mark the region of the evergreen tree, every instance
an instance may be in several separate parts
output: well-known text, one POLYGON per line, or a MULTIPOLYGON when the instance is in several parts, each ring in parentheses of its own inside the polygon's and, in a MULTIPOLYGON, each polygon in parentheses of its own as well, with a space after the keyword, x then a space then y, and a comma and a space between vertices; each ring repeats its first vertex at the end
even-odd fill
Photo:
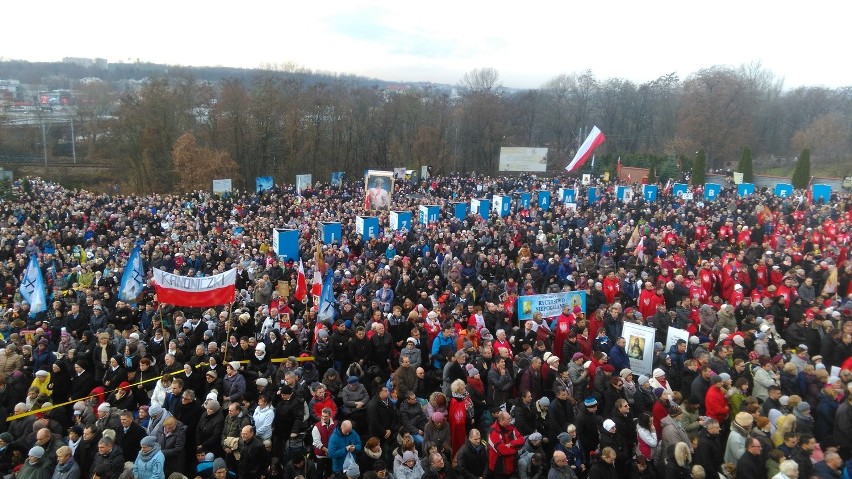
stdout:
POLYGON ((748 183, 752 183, 754 179, 754 175, 752 159, 752 154, 750 148, 744 146, 741 156, 737 171, 743 174, 743 182, 748 183))
POLYGON ((657 183, 658 179, 657 180, 656 168, 654 164, 651 164, 647 176, 647 182, 649 185, 657 183))
POLYGON ((694 165, 691 178, 693 186, 702 185, 706 183, 706 154, 703 148, 698 151, 694 165))
POLYGON ((810 155, 809 149, 804 149, 799 156, 792 178, 793 187, 797 189, 806 189, 810 181, 811 174, 810 155))

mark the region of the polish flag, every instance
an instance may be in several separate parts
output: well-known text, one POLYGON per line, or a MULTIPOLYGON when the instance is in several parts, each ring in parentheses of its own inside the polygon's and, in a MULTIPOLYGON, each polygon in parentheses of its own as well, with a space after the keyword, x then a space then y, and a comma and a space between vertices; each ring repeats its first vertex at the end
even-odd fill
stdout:
POLYGON ((597 147, 604 142, 606 138, 600 130, 595 125, 589 135, 580 147, 575 156, 566 168, 569 173, 573 172, 580 168, 589 158, 597 147))
POLYGON ((307 287, 306 278, 303 266, 301 259, 300 259, 298 271, 297 281, 296 288, 294 292, 294 296, 297 301, 302 301, 304 302, 307 298, 307 287))
POLYGON ((159 269, 154 268, 153 281, 159 302, 182 307, 209 307, 223 305, 232 303, 235 298, 235 290, 236 268, 216 275, 201 277, 190 277, 175 275, 159 269))
POLYGON ((321 293, 322 295, 322 279, 319 271, 316 268, 313 273, 313 276, 311 288, 311 293, 314 305, 318 305, 319 304, 321 293))

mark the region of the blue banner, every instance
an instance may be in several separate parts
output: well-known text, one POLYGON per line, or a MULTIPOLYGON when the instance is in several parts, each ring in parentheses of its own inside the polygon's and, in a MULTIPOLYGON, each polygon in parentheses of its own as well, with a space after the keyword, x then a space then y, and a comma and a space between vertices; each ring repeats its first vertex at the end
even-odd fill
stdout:
POLYGON ((508 216, 511 211, 511 199, 509 196, 499 195, 493 195, 492 199, 493 209, 500 217, 504 217, 508 216))
POLYGON ((342 234, 342 228, 341 223, 337 222, 329 222, 327 223, 321 223, 320 226, 321 230, 322 240, 324 244, 332 244, 334 243, 341 244, 342 234))
POLYGON ((563 306, 568 305, 573 312, 575 306, 579 306, 584 314, 586 310, 586 291, 573 291, 569 292, 523 296, 520 296, 517 301, 518 309, 518 319, 522 321, 532 319, 534 312, 541 312, 544 318, 553 318, 557 317, 561 314, 563 306))
POLYGON ((537 202, 538 208, 546 211, 550 209, 551 197, 551 192, 548 190, 542 190, 538 192, 537 202))
POLYGON ((334 322, 337 313, 335 308, 336 300, 334 295, 332 282, 333 274, 330 268, 323 282, 318 310, 317 319, 323 323, 330 324, 334 322))
POLYGON ((418 221, 420 224, 427 225, 438 221, 440 213, 440 207, 437 205, 422 205, 418 207, 418 221))
POLYGON ((458 203, 453 203, 453 209, 454 217, 460 221, 464 221, 467 217, 468 213, 468 207, 467 203, 462 202, 458 203))
POLYGON ((261 191, 272 189, 274 185, 273 177, 269 176, 264 176, 262 177, 256 177, 256 192, 263 192, 261 191))
POLYGON ((751 183, 740 183, 737 188, 737 193, 739 197, 743 197, 751 195, 755 193, 755 185, 751 183))
POLYGON ((378 238, 380 233, 378 219, 377 217, 356 216, 356 233, 361 234, 364 241, 367 241, 373 238, 378 238))
POLYGON ((483 219, 488 219, 490 213, 491 203, 489 199, 484 198, 482 199, 471 199, 471 211, 475 214, 479 214, 483 219))
POLYGON ((789 197, 793 195, 793 188, 792 184, 779 183, 775 185, 774 194, 777 196, 782 198, 789 197))
POLYGON ((145 275, 140 254, 140 247, 137 245, 132 251, 124 270, 120 284, 118 295, 119 299, 130 304, 135 304, 145 285, 145 275))
POLYGON ((616 199, 621 201, 625 201, 625 197, 626 191, 631 187, 621 185, 616 187, 616 199))
POLYGON ((522 209, 527 209, 530 207, 531 199, 531 193, 527 192, 525 192, 520 194, 519 199, 519 204, 522 209))
POLYGON ((830 201, 831 191, 831 186, 826 184, 813 184, 812 187, 812 200, 815 204, 820 201, 825 202, 823 203, 830 201))
POLYGON ((704 196, 705 201, 715 201, 718 197, 721 191, 721 185, 713 183, 705 183, 704 196))
POLYGON ((30 304, 30 317, 47 309, 46 302, 46 292, 43 277, 35 255, 31 255, 28 265, 21 282, 19 290, 22 298, 30 304))
POLYGON ((331 174, 330 183, 332 187, 341 187, 342 185, 343 180, 344 176, 344 172, 332 172, 331 174))
POLYGON ((643 185, 643 197, 646 202, 653 202, 657 200, 658 194, 658 185, 643 185))
POLYGON ((672 193, 675 197, 679 197, 689 192, 688 186, 687 184, 679 183, 675 183, 672 189, 672 193))
POLYGON ((589 187, 587 191, 587 200, 589 204, 593 203, 597 201, 597 187, 589 187))
POLYGON ((559 199, 564 203, 576 203, 576 188, 560 188, 558 191, 559 199))
POLYGON ((391 229, 395 231, 400 231, 402 230, 411 231, 412 227, 412 213, 409 211, 391 211, 389 215, 389 221, 391 229))
POLYGON ((296 261, 299 259, 299 230, 274 228, 273 233, 273 250, 277 256, 285 261, 291 260, 296 261))

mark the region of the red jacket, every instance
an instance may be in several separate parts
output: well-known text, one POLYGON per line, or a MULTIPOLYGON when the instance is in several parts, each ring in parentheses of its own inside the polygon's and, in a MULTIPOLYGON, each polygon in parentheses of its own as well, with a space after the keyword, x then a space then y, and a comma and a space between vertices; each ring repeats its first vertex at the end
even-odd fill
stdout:
POLYGON ((488 438, 489 462, 489 470, 493 473, 509 475, 514 474, 516 467, 516 457, 518 452, 523 446, 525 442, 525 438, 514 426, 510 424, 505 427, 501 426, 498 421, 491 426, 488 438))
POLYGON ((729 405, 724 391, 714 385, 708 388, 705 398, 706 415, 722 423, 728 418, 729 412, 729 405))

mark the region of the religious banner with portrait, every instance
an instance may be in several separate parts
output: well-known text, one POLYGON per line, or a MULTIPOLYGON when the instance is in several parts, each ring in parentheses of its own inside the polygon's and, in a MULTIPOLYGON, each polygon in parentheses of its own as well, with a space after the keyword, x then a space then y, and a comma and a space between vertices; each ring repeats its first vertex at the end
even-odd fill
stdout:
POLYGON ((369 211, 376 210, 390 210, 391 200, 394 184, 394 172, 370 170, 365 174, 365 209, 369 211))
POLYGON ((634 374, 643 374, 650 377, 653 370, 653 366, 655 335, 655 329, 653 328, 633 323, 624 323, 623 328, 622 335, 626 340, 626 349, 630 364, 630 368, 634 374))

